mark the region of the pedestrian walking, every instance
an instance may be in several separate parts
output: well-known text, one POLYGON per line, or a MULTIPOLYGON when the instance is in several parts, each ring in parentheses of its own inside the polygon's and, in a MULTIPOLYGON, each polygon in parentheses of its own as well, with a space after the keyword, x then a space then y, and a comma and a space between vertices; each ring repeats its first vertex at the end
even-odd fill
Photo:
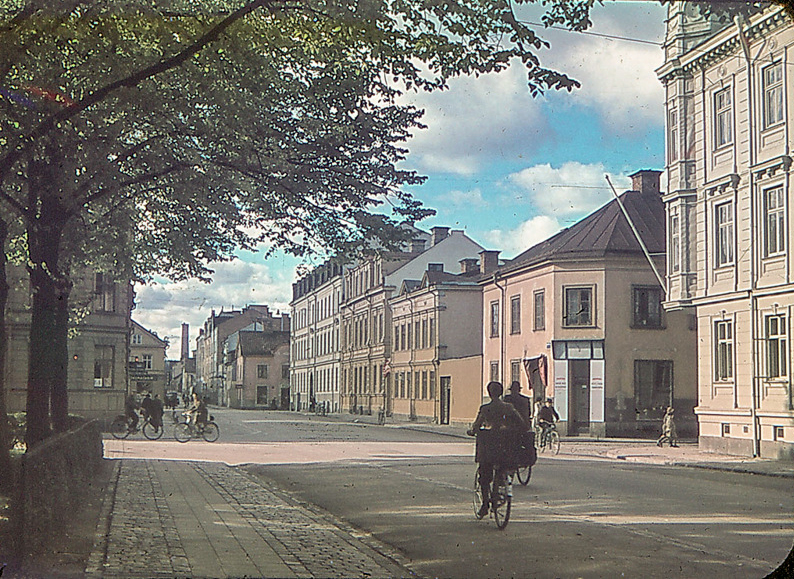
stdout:
POLYGON ((661 435, 657 441, 657 446, 662 447, 664 442, 668 442, 671 447, 678 447, 677 441, 678 442, 674 417, 674 408, 670 405, 666 410, 662 425, 662 431, 661 435))

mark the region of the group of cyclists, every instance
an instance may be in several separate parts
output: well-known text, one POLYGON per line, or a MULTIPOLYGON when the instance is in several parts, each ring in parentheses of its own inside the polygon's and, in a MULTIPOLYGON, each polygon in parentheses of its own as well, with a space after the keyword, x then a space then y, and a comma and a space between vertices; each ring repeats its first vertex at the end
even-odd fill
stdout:
MULTIPOLYGON (((140 410, 144 423, 149 422, 158 432, 163 426, 164 404, 157 393, 152 397, 150 392, 146 392, 139 404, 134 395, 129 393, 125 401, 125 416, 128 423, 128 427, 131 432, 137 432, 139 420, 138 411, 140 410)), ((191 403, 185 412, 188 422, 200 430, 207 422, 208 416, 208 410, 206 402, 194 391, 191 403)))
MULTIPOLYGON (((471 436, 479 436, 475 460, 478 464, 478 479, 482 500, 477 517, 482 518, 488 514, 491 508, 491 496, 495 491, 496 487, 495 483, 512 471, 521 463, 520 449, 527 444, 527 432, 534 432, 531 411, 531 399, 521 394, 521 384, 515 380, 510 387, 510 393, 502 399, 503 387, 500 382, 491 381, 486 386, 491 401, 482 405, 471 427, 467 432, 471 436)), ((541 438, 540 445, 544 444, 547 435, 554 428, 559 416, 553 406, 551 399, 546 399, 545 404, 534 412, 541 438)))

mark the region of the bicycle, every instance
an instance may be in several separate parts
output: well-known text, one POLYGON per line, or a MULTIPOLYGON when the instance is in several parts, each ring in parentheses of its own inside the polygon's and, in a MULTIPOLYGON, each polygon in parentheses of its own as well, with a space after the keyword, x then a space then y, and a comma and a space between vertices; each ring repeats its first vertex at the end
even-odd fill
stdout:
MULTIPOLYGON (((488 510, 493 517, 498 529, 503 530, 506 526, 509 520, 512 502, 512 485, 515 467, 506 465, 513 462, 515 455, 513 448, 514 441, 509 437, 495 431, 482 429, 476 432, 469 430, 468 434, 477 437, 476 457, 481 466, 488 463, 493 464, 494 472, 489 497, 490 506, 488 510)), ((475 477, 473 504, 475 516, 479 521, 486 513, 482 511, 482 489, 480 479, 480 468, 478 468, 475 477)))
MULTIPOLYGON (((507 525, 510 517, 512 501, 512 486, 513 472, 499 467, 494 468, 495 473, 490 494, 490 512, 493 516, 495 522, 498 529, 503 530, 507 525)), ((479 521, 485 516, 481 515, 482 499, 482 491, 480 481, 480 473, 478 469, 475 475, 474 495, 473 502, 475 516, 479 521)))
POLYGON ((130 421, 126 415, 118 415, 111 423, 110 431, 113 437, 117 439, 125 439, 132 434, 142 431, 144 437, 150 440, 156 440, 162 437, 163 433, 163 426, 161 425, 158 427, 151 423, 151 417, 147 416, 144 420, 140 428, 136 427, 132 428, 130 421))
POLYGON ((544 427, 540 425, 537 426, 536 438, 537 444, 537 449, 543 453, 548 447, 552 453, 556 455, 559 454, 561 442, 560 436, 556 428, 556 424, 552 424, 546 427, 544 432, 544 427))
POLYGON ((209 442, 215 442, 219 437, 219 428, 214 421, 214 416, 210 415, 206 423, 196 427, 192 421, 177 423, 174 427, 174 436, 177 441, 181 443, 186 443, 191 439, 200 437, 209 442))

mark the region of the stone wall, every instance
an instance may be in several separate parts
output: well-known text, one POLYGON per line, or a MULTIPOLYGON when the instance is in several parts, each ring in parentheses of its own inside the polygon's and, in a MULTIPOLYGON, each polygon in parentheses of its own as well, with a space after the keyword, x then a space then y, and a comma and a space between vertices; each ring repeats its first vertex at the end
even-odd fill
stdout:
POLYGON ((103 450, 100 424, 95 420, 68 432, 52 436, 22 456, 19 485, 20 494, 14 504, 14 520, 17 542, 17 552, 23 556, 39 551, 53 534, 61 532, 69 522, 71 515, 79 506, 80 500, 95 482, 103 461, 103 450))

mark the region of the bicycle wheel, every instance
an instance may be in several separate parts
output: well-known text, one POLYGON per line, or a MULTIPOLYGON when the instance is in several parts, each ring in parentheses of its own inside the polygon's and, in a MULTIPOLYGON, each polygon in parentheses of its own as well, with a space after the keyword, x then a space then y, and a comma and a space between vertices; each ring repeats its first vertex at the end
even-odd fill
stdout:
POLYGON ((142 430, 143 434, 147 439, 152 440, 156 440, 162 437, 163 432, 163 428, 157 428, 148 421, 144 423, 142 430))
POLYGON ((175 425, 174 430, 174 436, 177 441, 181 443, 185 443, 191 439, 192 433, 188 424, 184 423, 180 423, 175 425))
POLYGON ((483 518, 479 514, 482 503, 482 496, 480 483, 479 472, 475 472, 475 477, 474 492, 473 499, 473 503, 475 518, 479 520, 483 518))
POLYGON ((501 477, 498 485, 493 493, 492 502, 492 510, 495 522, 498 529, 503 530, 507 525, 510 517, 512 498, 509 488, 511 485, 506 477, 501 477))
POLYGON ((547 444, 550 448, 554 455, 559 454, 560 448, 560 436, 558 432, 553 431, 549 434, 547 444))
POLYGON ((202 435, 205 441, 210 442, 215 442, 219 437, 219 427, 213 422, 208 422, 204 427, 202 435))
POLYGON ((522 486, 526 486, 529 482, 531 476, 532 466, 522 466, 517 469, 517 477, 519 482, 522 486))
POLYGON ((114 419, 110 427, 110 431, 113 437, 117 439, 125 439, 130 433, 127 421, 125 417, 119 416, 114 419))

